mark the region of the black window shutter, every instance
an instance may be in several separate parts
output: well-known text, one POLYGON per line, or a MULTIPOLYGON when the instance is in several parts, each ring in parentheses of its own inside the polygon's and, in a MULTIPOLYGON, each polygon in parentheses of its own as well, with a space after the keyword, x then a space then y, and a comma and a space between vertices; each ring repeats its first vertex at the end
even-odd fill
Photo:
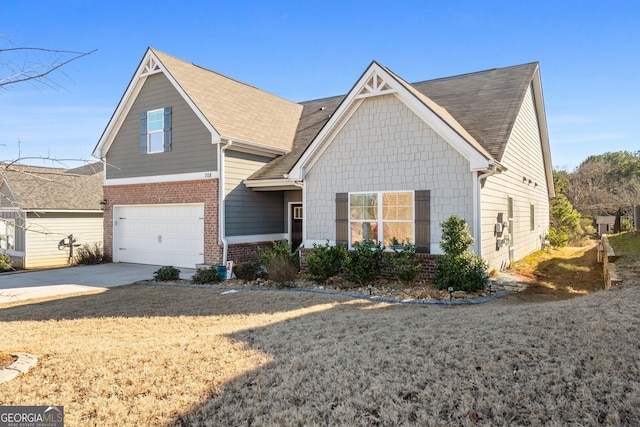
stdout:
POLYGON ((348 245, 349 235, 348 201, 348 193, 336 193, 336 244, 348 245))
POLYGON ((430 190, 417 190, 415 193, 415 236, 416 240, 415 244, 417 253, 430 253, 430 190))
POLYGON ((147 154, 147 112, 145 111, 140 113, 140 154, 147 154))
POLYGON ((170 152, 172 149, 172 140, 171 136, 172 132, 172 107, 164 107, 164 130, 163 128, 164 135, 164 152, 170 152))

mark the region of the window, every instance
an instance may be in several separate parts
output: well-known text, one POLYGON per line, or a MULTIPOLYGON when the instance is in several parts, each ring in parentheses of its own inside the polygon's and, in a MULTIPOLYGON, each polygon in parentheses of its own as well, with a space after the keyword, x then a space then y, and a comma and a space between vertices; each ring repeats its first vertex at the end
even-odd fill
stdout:
POLYGON ((4 219, 0 219, 0 250, 15 250, 15 224, 13 220, 4 219))
POLYGON ((165 108, 143 112, 140 115, 140 127, 141 135, 140 148, 141 154, 145 154, 167 152, 171 152, 171 118, 172 110, 170 106, 165 108))
POLYGON ((393 244, 400 244, 404 242, 415 242, 414 235, 414 219, 413 192, 374 192, 370 193, 349 193, 349 245, 366 240, 381 242, 387 247, 393 244))
POLYGON ((535 231, 535 206, 532 204, 530 204, 530 231, 535 231))
POLYGON ((164 152, 164 144, 163 137, 164 131, 163 118, 164 114, 163 110, 156 110, 147 112, 147 153, 164 152))

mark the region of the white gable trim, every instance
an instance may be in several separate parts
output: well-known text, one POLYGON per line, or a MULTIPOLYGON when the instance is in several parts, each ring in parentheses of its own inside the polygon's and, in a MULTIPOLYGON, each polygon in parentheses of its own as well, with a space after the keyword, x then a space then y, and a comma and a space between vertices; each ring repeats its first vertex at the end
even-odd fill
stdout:
POLYGON ((366 98, 377 96, 392 94, 399 99, 429 126, 434 130, 469 162, 471 171, 488 169, 492 161, 479 152, 447 123, 406 88, 384 68, 373 62, 347 95, 342 103, 294 166, 289 174, 289 178, 300 180, 304 179, 308 171, 312 168, 335 137, 366 98))
POLYGON ((220 135, 170 73, 151 49, 148 49, 146 53, 123 96, 91 156, 99 159, 103 159, 110 148, 132 106, 145 83, 147 76, 159 73, 163 73, 173 86, 212 135, 212 143, 220 143, 220 135))
POLYGON ((537 66, 532 79, 533 94, 542 146, 544 166, 547 183, 547 189, 550 197, 555 197, 555 190, 553 182, 553 169, 551 157, 549 138, 546 117, 539 66, 537 66))

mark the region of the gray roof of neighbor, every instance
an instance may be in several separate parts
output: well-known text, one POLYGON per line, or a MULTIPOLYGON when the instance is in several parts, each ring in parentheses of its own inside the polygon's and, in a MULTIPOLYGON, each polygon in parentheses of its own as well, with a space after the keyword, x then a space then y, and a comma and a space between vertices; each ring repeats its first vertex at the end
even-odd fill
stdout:
MULTIPOLYGON (((427 101, 436 102, 439 111, 434 111, 440 115, 445 114, 450 116, 479 143, 480 149, 485 151, 498 161, 502 159, 509 137, 527 90, 538 67, 536 62, 426 81, 410 84, 411 88, 425 96, 427 101)), ((268 164, 252 175, 249 179, 254 180, 282 178, 284 174, 288 173, 347 95, 338 96, 299 103, 304 107, 296 131, 292 151, 268 164)))
POLYGON ((78 168, 70 169, 21 165, 17 164, 8 165, 0 164, 0 187, 3 191, 0 195, 3 199, 0 204, 3 206, 12 205, 24 210, 99 210, 103 194, 102 186, 103 182, 102 164, 98 163, 93 163, 78 168))

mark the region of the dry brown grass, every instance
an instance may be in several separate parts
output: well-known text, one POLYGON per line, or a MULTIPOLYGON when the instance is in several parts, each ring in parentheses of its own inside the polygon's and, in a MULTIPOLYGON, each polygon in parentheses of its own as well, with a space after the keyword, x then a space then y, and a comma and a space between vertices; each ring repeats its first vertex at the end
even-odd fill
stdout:
POLYGON ((0 341, 5 352, 22 351, 37 355, 40 361, 29 373, 0 386, 0 401, 4 405, 64 405, 67 426, 278 425, 596 425, 640 425, 640 287, 631 285, 564 301, 522 304, 506 299, 476 306, 423 306, 389 305, 331 295, 276 291, 246 291, 225 295, 213 289, 140 286, 115 287, 104 293, 0 306, 0 341))

